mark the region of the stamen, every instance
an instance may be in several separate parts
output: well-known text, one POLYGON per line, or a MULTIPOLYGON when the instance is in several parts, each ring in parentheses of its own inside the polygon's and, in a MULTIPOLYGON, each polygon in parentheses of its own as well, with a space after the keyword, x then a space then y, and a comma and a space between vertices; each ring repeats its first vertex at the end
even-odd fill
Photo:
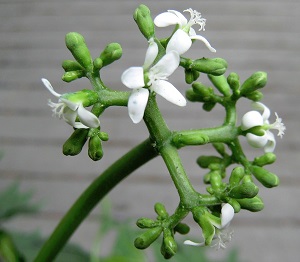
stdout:
POLYGON ((192 9, 193 8, 189 8, 189 9, 184 10, 184 12, 189 12, 191 16, 191 18, 189 22, 187 23, 191 26, 197 24, 201 27, 200 28, 199 31, 203 30, 204 32, 205 30, 206 19, 204 18, 202 18, 201 13, 197 11, 192 9))
POLYGON ((277 136, 280 136, 282 139, 283 134, 284 136, 284 130, 285 132, 286 128, 283 122, 282 123, 282 118, 279 118, 277 113, 275 112, 276 119, 274 123, 269 126, 270 129, 274 129, 278 130, 278 132, 277 136))

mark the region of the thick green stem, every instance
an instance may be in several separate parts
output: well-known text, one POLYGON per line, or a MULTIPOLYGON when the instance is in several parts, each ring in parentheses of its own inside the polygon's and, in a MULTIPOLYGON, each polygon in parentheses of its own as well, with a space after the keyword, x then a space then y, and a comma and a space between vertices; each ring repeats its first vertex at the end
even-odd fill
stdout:
POLYGON ((81 223, 104 196, 124 178, 138 168, 150 160, 154 158, 157 154, 149 140, 146 140, 131 150, 112 165, 105 171, 87 188, 73 205, 58 225, 55 230, 40 251, 35 260, 35 262, 39 262, 52 261, 58 253, 63 247, 74 232, 81 223))

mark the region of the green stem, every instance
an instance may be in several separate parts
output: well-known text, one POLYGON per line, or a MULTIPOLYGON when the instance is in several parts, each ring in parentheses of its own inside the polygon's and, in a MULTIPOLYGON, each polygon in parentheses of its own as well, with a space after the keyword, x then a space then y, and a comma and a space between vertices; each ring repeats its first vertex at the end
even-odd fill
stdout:
POLYGON ((149 140, 146 140, 131 150, 113 164, 97 178, 91 184, 82 194, 73 205, 58 225, 55 230, 42 248, 34 261, 39 262, 52 261, 58 253, 61 250, 73 233, 90 212, 107 193, 129 174, 150 160, 157 156, 157 153, 154 149, 149 140))

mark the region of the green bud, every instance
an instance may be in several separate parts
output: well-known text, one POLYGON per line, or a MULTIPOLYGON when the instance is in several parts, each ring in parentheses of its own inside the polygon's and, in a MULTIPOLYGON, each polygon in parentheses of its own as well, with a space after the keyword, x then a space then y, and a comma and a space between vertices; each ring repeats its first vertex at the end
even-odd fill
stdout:
POLYGON ((65 72, 63 76, 62 75, 62 80, 66 82, 70 82, 82 77, 85 76, 85 72, 82 70, 76 70, 78 71, 73 71, 65 72))
POLYGON ((229 197, 237 199, 250 198, 252 198, 258 194, 259 189, 255 184, 251 182, 247 182, 237 186, 233 187, 229 193, 229 197))
POLYGON ((86 45, 84 37, 78 33, 74 32, 71 32, 66 35, 65 40, 66 45, 76 60, 81 66, 90 71, 91 71, 93 64, 92 65, 92 60, 89 49, 86 45))
POLYGON ((223 143, 214 143, 212 144, 213 146, 216 150, 221 156, 225 156, 226 155, 226 151, 225 146, 223 143))
POLYGON ((161 249, 161 252, 165 259, 168 259, 175 255, 177 251, 177 245, 173 237, 171 236, 166 236, 168 237, 164 237, 163 242, 161 249))
POLYGON ((202 107, 203 109, 204 110, 208 112, 209 112, 215 107, 216 103, 214 102, 205 102, 202 107))
POLYGON ((262 88, 266 85, 267 81, 267 74, 264 72, 260 72, 260 71, 251 75, 242 85, 240 89, 240 91, 241 95, 245 95, 249 94, 258 89, 262 88))
POLYGON ((84 107, 88 107, 98 102, 99 98, 98 93, 92 90, 86 89, 84 89, 77 92, 71 93, 66 93, 61 96, 61 97, 66 99, 75 103, 80 102, 82 103, 84 107))
POLYGON ((224 74, 226 72, 227 66, 225 66, 224 60, 220 58, 210 59, 206 58, 202 58, 200 59, 194 60, 190 66, 191 69, 194 70, 208 74, 214 75, 216 76, 224 74))
POLYGON ((192 87, 195 94, 199 95, 202 102, 209 101, 214 93, 212 88, 206 86, 199 82, 194 82, 196 83, 193 83, 192 87))
POLYGON ((263 166, 271 164, 275 162, 276 160, 276 155, 274 153, 268 152, 261 156, 257 157, 256 156, 253 162, 253 165, 260 166, 262 167, 263 166))
POLYGON ((184 235, 189 233, 190 229, 190 228, 187 224, 183 223, 179 222, 181 223, 179 223, 175 226, 174 230, 180 234, 184 235))
POLYGON ((237 199, 242 209, 244 209, 248 210, 252 212, 256 212, 260 211, 264 208, 264 204, 262 200, 259 196, 256 196, 252 198, 237 199))
POLYGON ((265 130, 260 126, 256 126, 252 128, 251 128, 246 131, 246 133, 251 133, 257 136, 263 136, 265 134, 265 130))
POLYGON ((209 74, 208 77, 213 84, 219 91, 222 94, 227 97, 231 95, 230 88, 230 86, 228 85, 226 77, 223 75, 219 75, 217 76, 209 74))
POLYGON ((99 136, 102 141, 108 141, 109 139, 109 137, 107 133, 105 132, 99 132, 98 136, 99 136))
POLYGON ((201 156, 197 159, 197 163, 200 167, 204 168, 208 168, 210 164, 215 163, 220 163, 218 164, 222 163, 223 159, 219 157, 215 156, 201 156))
POLYGON ((240 211, 241 207, 239 203, 236 199, 228 198, 227 201, 227 203, 231 205, 233 208, 235 213, 238 213, 240 211))
POLYGON ((136 248, 141 249, 145 249, 151 245, 160 235, 162 231, 162 227, 155 227, 148 230, 135 239, 134 244, 136 248))
POLYGON ((169 217, 169 215, 164 205, 160 203, 156 203, 154 207, 155 211, 161 219, 167 219, 165 218, 169 217))
POLYGON ((152 228, 157 226, 157 222, 156 222, 153 220, 149 218, 141 218, 137 220, 136 225, 140 228, 152 228))
POLYGON ((62 66, 65 71, 65 72, 74 71, 81 70, 85 69, 77 62, 72 60, 65 60, 62 62, 62 66))
POLYGON ((235 167, 232 171, 229 179, 229 183, 231 187, 233 187, 239 185, 244 176, 245 172, 244 174, 244 168, 242 167, 235 167))
POLYGON ((227 82, 229 85, 234 94, 238 94, 239 92, 240 83, 239 79, 239 75, 233 72, 232 73, 231 72, 227 78, 227 82))
POLYGON ((274 174, 259 166, 252 166, 252 170, 253 174, 258 181, 262 183, 265 187, 270 188, 275 187, 279 185, 279 177, 274 174))
POLYGON ((148 40, 153 37, 155 33, 155 29, 153 19, 151 18, 151 14, 149 8, 146 6, 142 4, 135 10, 133 17, 139 28, 139 29, 141 32, 145 37, 148 40))
POLYGON ((103 62, 101 58, 97 57, 93 62, 94 70, 95 72, 100 70, 103 66, 103 62))
POLYGON ((186 94, 185 94, 187 99, 192 102, 201 102, 202 98, 200 95, 196 94, 192 88, 188 88, 190 89, 187 89, 186 94))
POLYGON ((106 66, 121 58, 122 54, 122 48, 120 44, 116 43, 110 43, 110 44, 106 46, 106 47, 100 55, 100 59, 102 60, 103 64, 103 66, 106 66))
POLYGON ((263 97, 263 93, 257 90, 255 91, 253 91, 253 92, 246 95, 245 96, 249 99, 255 102, 257 102, 263 99, 264 95, 263 97))
POLYGON ((185 69, 185 80, 187 84, 190 84, 194 82, 194 76, 193 71, 189 69, 185 69))
POLYGON ((100 160, 103 156, 103 152, 101 138, 100 140, 99 136, 95 135, 89 139, 88 150, 88 154, 91 159, 95 161, 96 161, 100 160))
POLYGON ((64 155, 68 156, 68 155, 72 156, 76 155, 80 153, 86 141, 87 141, 88 129, 76 129, 64 144, 62 150, 64 155))
POLYGON ((210 177, 210 181, 211 185, 214 190, 218 189, 222 186, 223 182, 222 184, 222 178, 219 172, 220 171, 213 171, 212 173, 211 171, 210 177))
POLYGON ((200 74, 201 73, 195 70, 192 70, 194 81, 195 81, 199 78, 200 74))

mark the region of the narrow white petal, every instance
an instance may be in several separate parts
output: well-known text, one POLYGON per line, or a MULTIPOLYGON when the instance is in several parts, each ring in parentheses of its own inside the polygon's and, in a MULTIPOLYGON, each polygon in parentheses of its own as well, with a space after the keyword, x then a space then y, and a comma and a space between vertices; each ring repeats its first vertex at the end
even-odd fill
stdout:
POLYGON ((146 69, 148 69, 154 61, 157 56, 158 52, 158 45, 154 42, 153 38, 149 40, 149 45, 146 54, 143 68, 146 69))
POLYGON ((176 51, 181 55, 188 51, 192 44, 192 42, 189 35, 187 33, 180 29, 178 29, 173 35, 169 41, 167 46, 166 51, 167 53, 173 50, 176 51))
POLYGON ((223 228, 225 227, 230 223, 234 216, 234 210, 232 206, 229 204, 227 203, 222 207, 221 212, 221 228, 223 228))
POLYGON ((204 242, 200 243, 197 243, 190 240, 185 240, 184 243, 185 245, 198 246, 205 246, 205 243, 204 242))
POLYGON ((150 88, 152 88, 150 89, 163 97, 168 101, 176 105, 181 106, 186 106, 186 100, 184 96, 170 83, 164 80, 158 80, 154 82, 150 88))
POLYGON ((124 71, 121 77, 121 80, 123 84, 129 88, 133 89, 138 88, 145 86, 144 79, 143 68, 141 67, 131 67, 124 71))
POLYGON ((155 17, 154 22, 155 25, 159 27, 167 27, 165 26, 180 24, 181 22, 178 16, 177 16, 173 13, 168 12, 164 12, 155 17))
POLYGON ((181 27, 185 27, 183 26, 187 25, 188 21, 187 20, 183 14, 175 10, 168 10, 169 13, 171 13, 175 14, 178 18, 180 22, 178 23, 180 26, 181 27))
POLYGON ((264 151, 267 152, 273 152, 276 146, 276 141, 274 136, 272 132, 268 131, 266 131, 268 139, 267 143, 264 148, 264 151))
POLYGON ((216 52, 216 48, 215 50, 210 44, 207 39, 202 36, 198 35, 194 35, 189 37, 192 39, 199 40, 203 42, 211 52, 216 52))
POLYGON ((154 75, 155 75, 157 79, 165 78, 171 75, 178 67, 180 62, 180 58, 178 53, 175 51, 170 51, 159 60, 158 63, 153 66, 149 71, 154 75))
POLYGON ((257 111, 249 111, 242 117, 241 128, 243 130, 247 130, 253 127, 257 126, 261 126, 265 123, 264 122, 262 115, 257 111))
POLYGON ((75 127, 76 120, 77 114, 77 112, 72 110, 67 107, 65 109, 64 107, 63 118, 65 121, 66 122, 70 125, 74 127, 75 127))
POLYGON ((99 119, 92 113, 86 109, 81 105, 80 104, 77 111, 79 119, 82 124, 91 128, 95 128, 99 127, 100 123, 99 119))
POLYGON ((143 118, 145 109, 148 101, 149 93, 148 89, 140 88, 136 89, 134 89, 131 94, 128 101, 128 112, 130 117, 134 123, 139 123, 143 118))
POLYGON ((73 111, 76 111, 78 109, 79 105, 79 103, 75 103, 69 100, 62 97, 60 97, 59 101, 62 102, 73 111))
POLYGON ((57 97, 59 97, 62 95, 54 91, 54 89, 51 84, 47 79, 43 78, 41 80, 50 93, 57 97))
POLYGON ((268 141, 268 136, 266 134, 262 136, 257 136, 253 134, 249 133, 246 136, 248 143, 253 147, 257 148, 261 148, 265 147, 268 141))
POLYGON ((253 108, 258 110, 262 111, 262 115, 264 122, 268 121, 268 120, 270 116, 270 109, 262 103, 258 102, 253 102, 252 105, 253 108))

